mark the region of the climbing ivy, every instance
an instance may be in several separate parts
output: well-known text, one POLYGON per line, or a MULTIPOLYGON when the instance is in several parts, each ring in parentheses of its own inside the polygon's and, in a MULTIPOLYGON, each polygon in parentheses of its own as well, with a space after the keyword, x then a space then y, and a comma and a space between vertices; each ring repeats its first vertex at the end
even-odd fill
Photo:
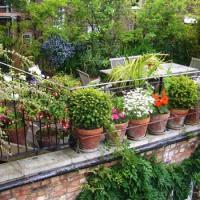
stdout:
POLYGON ((189 194, 191 187, 191 181, 192 181, 199 186, 200 180, 200 148, 198 148, 191 158, 184 161, 180 164, 173 164, 167 165, 161 162, 158 162, 154 156, 148 160, 141 156, 136 154, 131 150, 125 147, 124 149, 118 152, 122 159, 120 163, 116 165, 111 168, 106 168, 101 166, 98 170, 93 171, 88 178, 88 183, 84 187, 78 198, 80 200, 122 200, 120 199, 129 200, 166 200, 170 199, 175 200, 182 200, 186 199, 189 194))

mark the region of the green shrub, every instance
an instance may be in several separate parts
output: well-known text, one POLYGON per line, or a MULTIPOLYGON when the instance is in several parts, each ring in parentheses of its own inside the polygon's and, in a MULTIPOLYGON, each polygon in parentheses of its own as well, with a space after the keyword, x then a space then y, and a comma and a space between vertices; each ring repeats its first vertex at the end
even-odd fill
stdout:
POLYGON ((191 180, 195 184, 199 184, 200 180, 200 164, 200 148, 197 149, 193 156, 179 164, 172 164, 168 165, 165 163, 159 162, 153 157, 149 160, 139 155, 134 153, 132 149, 123 148, 116 156, 120 156, 121 158, 119 163, 110 168, 102 167, 102 166, 91 173, 87 180, 88 180, 78 198, 80 200, 150 200, 167 200, 171 199, 176 200, 182 200, 187 199, 191 188, 191 180), (173 190, 173 198, 171 196, 173 190))
POLYGON ((191 108, 197 104, 198 98, 198 85, 190 78, 185 76, 181 76, 177 77, 173 76, 175 77, 170 77, 165 79, 165 87, 167 91, 170 100, 169 102, 170 108, 181 109, 187 109, 191 108))
POLYGON ((67 87, 72 87, 79 86, 81 85, 80 81, 76 79, 72 76, 70 75, 59 74, 52 77, 52 78, 54 81, 67 87))
POLYGON ((106 94, 100 91, 90 88, 86 89, 80 89, 75 91, 71 96, 69 102, 69 114, 71 118, 72 122, 73 125, 78 128, 88 129, 92 129, 99 128, 105 125, 111 117, 111 111, 112 107, 110 97, 106 94))

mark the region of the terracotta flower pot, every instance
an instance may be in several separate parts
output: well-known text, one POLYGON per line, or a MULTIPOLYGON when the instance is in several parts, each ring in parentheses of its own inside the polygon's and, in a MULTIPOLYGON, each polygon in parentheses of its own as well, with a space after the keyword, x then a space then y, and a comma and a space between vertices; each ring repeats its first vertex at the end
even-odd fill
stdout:
POLYGON ((150 119, 150 123, 148 127, 149 133, 155 135, 160 135, 164 134, 167 124, 168 119, 170 115, 170 111, 169 113, 163 114, 152 115, 150 119))
POLYGON ((81 151, 86 152, 93 152, 97 150, 98 148, 98 146, 102 137, 101 137, 103 132, 103 128, 100 128, 91 130, 79 129, 77 127, 76 132, 78 138, 79 146, 79 147, 81 151))
POLYGON ((146 133, 149 121, 150 121, 150 117, 149 117, 145 119, 131 120, 129 121, 129 125, 128 136, 127 134, 128 138, 128 139, 133 140, 139 140, 143 139, 146 135, 146 133))
POLYGON ((189 110, 188 115, 187 115, 185 120, 185 124, 190 125, 194 125, 199 123, 200 121, 200 107, 195 107, 197 108, 191 109, 189 110))
POLYGON ((106 135, 108 140, 109 140, 109 141, 111 145, 115 145, 117 143, 115 142, 123 143, 127 127, 128 127, 128 122, 125 123, 120 124, 116 124, 115 126, 116 130, 116 133, 112 134, 108 134, 106 135))
POLYGON ((19 143, 17 144, 23 145, 25 144, 26 136, 26 132, 25 134, 26 129, 24 132, 24 127, 20 128, 19 129, 18 127, 17 132, 15 128, 9 128, 4 131, 7 133, 7 134, 9 138, 9 141, 16 144, 19 143))
POLYGON ((170 119, 168 121, 168 125, 167 123, 168 128, 175 130, 179 130, 184 126, 184 122, 185 118, 188 113, 189 110, 187 109, 173 109, 169 112, 171 113, 170 115, 170 119))
POLYGON ((39 145, 41 148, 50 146, 54 146, 58 144, 59 144, 60 139, 59 136, 59 132, 58 134, 55 128, 49 128, 49 131, 47 128, 43 128, 40 133, 40 131, 39 130, 36 134, 37 141, 39 145))

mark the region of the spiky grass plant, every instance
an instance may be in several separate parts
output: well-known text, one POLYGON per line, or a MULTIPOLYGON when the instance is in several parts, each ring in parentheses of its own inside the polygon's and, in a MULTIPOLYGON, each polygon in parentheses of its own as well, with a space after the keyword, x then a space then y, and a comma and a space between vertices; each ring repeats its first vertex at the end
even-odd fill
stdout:
POLYGON ((135 86, 140 86, 144 84, 145 82, 145 80, 137 80, 139 79, 151 77, 154 75, 158 68, 161 68, 161 64, 163 63, 164 58, 164 54, 145 54, 130 62, 126 62, 126 65, 124 66, 120 66, 113 69, 110 76, 110 81, 124 81, 129 80, 134 81, 135 86))

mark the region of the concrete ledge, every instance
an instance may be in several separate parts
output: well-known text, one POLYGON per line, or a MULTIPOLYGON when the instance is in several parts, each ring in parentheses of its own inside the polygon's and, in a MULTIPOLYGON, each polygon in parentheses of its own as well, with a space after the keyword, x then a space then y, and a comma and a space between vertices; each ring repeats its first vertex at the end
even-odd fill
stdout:
MULTIPOLYGON (((113 156, 113 152, 116 151, 114 147, 108 149, 101 145, 98 151, 93 153, 77 153, 71 149, 67 149, 28 158, 21 160, 15 161, 0 165, 0 192, 9 189, 20 186, 26 184, 31 183, 56 176, 72 172, 78 170, 95 166, 109 162, 119 159, 119 158, 113 156)), ((200 125, 196 125, 194 126, 186 126, 181 130, 170 130, 166 131, 165 135, 157 136, 148 135, 144 140, 140 141, 130 141, 130 148, 135 149, 137 153, 142 153, 167 146, 176 143, 187 140, 193 137, 200 136, 200 125)))

